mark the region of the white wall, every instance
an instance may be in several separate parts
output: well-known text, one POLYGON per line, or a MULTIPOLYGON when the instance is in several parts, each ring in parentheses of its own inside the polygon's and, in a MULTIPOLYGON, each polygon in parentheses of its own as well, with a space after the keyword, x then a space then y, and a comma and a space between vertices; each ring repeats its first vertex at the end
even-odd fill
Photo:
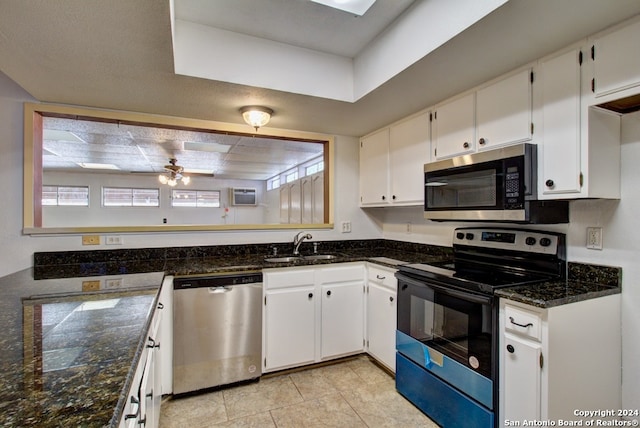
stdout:
MULTIPOLYGON (((36 101, 14 82, 0 72, 0 147, 2 151, 0 158, 0 182, 5 184, 5 201, 0 209, 0 277, 32 266, 33 252, 79 250, 114 249, 105 245, 82 247, 80 236, 22 236, 23 185, 23 103, 36 101)), ((341 234, 337 229, 327 230, 315 230, 311 232, 315 240, 364 239, 381 237, 381 228, 361 211, 357 206, 358 184, 358 138, 336 136, 335 151, 335 223, 349 219, 352 223, 352 234, 341 234)), ((292 240, 296 230, 282 231, 251 231, 237 232, 155 233, 123 234, 124 245, 116 248, 134 248, 255 243, 288 242, 292 240)))

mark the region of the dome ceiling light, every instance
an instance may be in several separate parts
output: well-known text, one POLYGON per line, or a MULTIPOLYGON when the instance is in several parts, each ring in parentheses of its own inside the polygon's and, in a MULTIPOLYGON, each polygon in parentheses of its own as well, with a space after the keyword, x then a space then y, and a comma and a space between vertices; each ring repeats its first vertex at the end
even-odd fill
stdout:
POLYGON ((269 108, 261 106, 245 106, 240 109, 243 118, 246 123, 254 127, 256 131, 261 127, 266 125, 269 121, 274 112, 269 108))

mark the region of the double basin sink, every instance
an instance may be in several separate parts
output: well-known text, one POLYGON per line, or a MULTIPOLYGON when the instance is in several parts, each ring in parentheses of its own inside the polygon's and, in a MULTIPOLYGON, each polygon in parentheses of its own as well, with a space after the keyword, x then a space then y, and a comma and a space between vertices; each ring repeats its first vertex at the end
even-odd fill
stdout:
POLYGON ((301 261, 327 260, 332 260, 339 257, 333 254, 313 254, 304 256, 301 255, 297 256, 281 256, 266 257, 264 262, 279 263, 285 263, 301 261))

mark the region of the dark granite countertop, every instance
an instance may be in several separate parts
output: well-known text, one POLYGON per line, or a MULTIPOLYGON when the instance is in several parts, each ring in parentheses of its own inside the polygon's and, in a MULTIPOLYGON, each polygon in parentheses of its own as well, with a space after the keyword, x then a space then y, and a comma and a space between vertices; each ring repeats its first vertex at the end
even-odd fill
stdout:
POLYGON ((138 360, 145 344, 145 338, 164 272, 99 277, 34 280, 32 269, 28 269, 0 278, 0 350, 0 426, 7 427, 117 426, 138 360))
MULTIPOLYGON (((0 341, 3 351, 0 362, 0 426, 116 426, 141 352, 151 315, 164 274, 180 276, 274 268, 363 261, 370 261, 390 267, 398 267, 394 260, 409 263, 430 263, 451 259, 451 248, 386 240, 320 242, 318 253, 336 255, 334 260, 316 260, 300 259, 293 262, 273 263, 264 260, 276 247, 279 256, 286 256, 292 249, 290 243, 142 249, 34 253, 34 268, 0 278, 0 320, 2 327, 0 341), (104 309, 89 310, 92 306, 104 309)), ((548 307, 620 292, 620 269, 569 263, 569 282, 540 284, 536 287, 509 288, 498 291, 498 296, 542 307, 548 307)), ((302 254, 313 254, 312 244, 305 242, 300 249, 302 254)))
POLYGON ((568 281, 551 281, 529 285, 505 288, 496 290, 495 294, 501 298, 519 302, 542 308, 548 308, 615 294, 621 294, 621 268, 568 262, 568 281))

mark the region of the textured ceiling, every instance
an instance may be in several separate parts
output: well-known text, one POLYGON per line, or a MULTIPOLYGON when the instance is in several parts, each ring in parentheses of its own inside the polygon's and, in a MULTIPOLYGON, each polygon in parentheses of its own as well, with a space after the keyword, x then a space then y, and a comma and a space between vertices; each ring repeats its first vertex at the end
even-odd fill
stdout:
POLYGON ((172 158, 177 159, 177 164, 185 168, 187 176, 190 170, 207 171, 219 178, 265 180, 307 161, 320 157, 323 153, 323 144, 235 135, 230 135, 112 123, 50 117, 44 117, 43 122, 44 135, 43 144, 43 169, 62 171, 106 172, 102 170, 83 169, 79 164, 94 163, 115 165, 118 169, 113 173, 155 173, 164 172, 164 167, 172 158))
MULTIPOLYGON (((47 1, 37 0, 0 0, 0 70, 39 101, 168 115, 233 123, 243 123, 237 109, 248 104, 268 105, 276 111, 269 127, 345 135, 360 136, 581 39, 640 12, 640 2, 636 0, 512 0, 453 39, 355 103, 342 102, 253 87, 176 75, 173 64, 169 0, 117 0, 88 2, 84 0, 47 1)), ((277 23, 295 34, 301 33, 292 22, 277 23)), ((276 7, 281 10, 300 0, 281 0, 276 7)))

